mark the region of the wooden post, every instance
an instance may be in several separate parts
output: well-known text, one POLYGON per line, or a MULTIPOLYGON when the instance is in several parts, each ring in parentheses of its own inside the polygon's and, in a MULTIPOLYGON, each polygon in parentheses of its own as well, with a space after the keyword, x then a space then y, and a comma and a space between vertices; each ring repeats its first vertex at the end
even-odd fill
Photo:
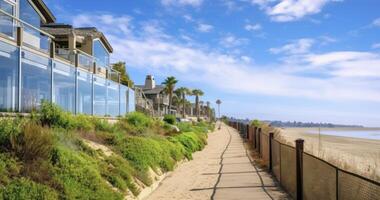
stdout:
POLYGON ((17 36, 16 34, 16 42, 18 47, 21 47, 23 42, 23 28, 21 27, 17 27, 16 32, 17 36))
POLYGON ((253 128, 253 135, 254 143, 253 141, 254 145, 254 149, 258 148, 257 147, 257 128, 255 125, 253 128))
POLYGON ((298 139, 295 141, 296 145, 296 174, 297 192, 296 199, 298 200, 302 200, 303 198, 303 172, 302 174, 303 168, 303 156, 304 144, 304 140, 302 139, 298 139))
POLYGON ((249 140, 250 139, 250 135, 249 135, 250 133, 249 128, 249 124, 247 124, 246 127, 246 132, 247 136, 246 134, 246 139, 249 140))
POLYGON ((260 158, 261 156, 261 147, 260 149, 261 145, 261 128, 258 128, 258 135, 257 139, 258 137, 257 146, 258 149, 257 149, 259 153, 260 158))
POLYGON ((272 141, 274 137, 274 133, 270 132, 272 133, 269 133, 269 169, 272 173, 273 169, 273 164, 272 157, 273 159, 272 154, 272 147, 273 149, 272 141))

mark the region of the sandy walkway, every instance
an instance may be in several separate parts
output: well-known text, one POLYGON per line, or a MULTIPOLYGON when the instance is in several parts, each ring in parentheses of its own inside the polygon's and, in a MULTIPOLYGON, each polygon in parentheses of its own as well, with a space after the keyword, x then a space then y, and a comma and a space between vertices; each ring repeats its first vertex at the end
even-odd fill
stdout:
POLYGON ((221 130, 209 134, 208 144, 203 151, 195 153, 192 161, 182 164, 163 181, 157 189, 146 199, 156 200, 160 199, 164 200, 175 199, 240 199, 286 199, 286 194, 280 191, 272 179, 270 175, 263 171, 254 167, 247 156, 242 140, 236 131, 224 125, 221 130))

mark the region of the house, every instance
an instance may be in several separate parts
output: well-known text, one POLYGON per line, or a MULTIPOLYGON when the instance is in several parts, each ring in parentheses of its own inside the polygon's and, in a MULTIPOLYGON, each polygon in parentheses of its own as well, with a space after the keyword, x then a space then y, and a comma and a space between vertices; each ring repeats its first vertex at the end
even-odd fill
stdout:
POLYGON ((156 84, 154 76, 150 75, 147 75, 145 80, 145 84, 143 85, 136 85, 135 87, 142 91, 145 97, 153 102, 154 115, 157 116, 162 116, 169 113, 174 114, 176 113, 176 110, 173 106, 170 110, 169 107, 169 96, 165 91, 165 86, 163 85, 158 85, 156 84))
POLYGON ((100 116, 118 116, 134 110, 134 91, 119 82, 119 74, 110 67, 110 55, 114 50, 104 35, 95 28, 91 27, 83 28, 74 28, 70 25, 58 24, 53 14, 42 0, 1 0, 0 9, 0 112, 29 112, 34 109, 38 109, 42 100, 54 102, 64 109, 73 113, 81 113, 100 116))

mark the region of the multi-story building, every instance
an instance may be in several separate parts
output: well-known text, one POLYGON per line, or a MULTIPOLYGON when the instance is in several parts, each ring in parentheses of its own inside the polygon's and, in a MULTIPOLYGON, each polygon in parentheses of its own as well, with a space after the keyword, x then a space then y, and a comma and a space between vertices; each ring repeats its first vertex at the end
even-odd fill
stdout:
POLYGON ((110 66, 110 54, 114 51, 104 35, 95 28, 74 28, 68 25, 57 24, 54 16, 42 0, 0 0, 0 111, 15 112, 28 112, 34 109, 38 109, 42 100, 52 101, 71 113, 81 113, 102 116, 118 116, 134 110, 134 91, 120 83, 118 74, 110 66))
POLYGON ((150 100, 153 104, 154 114, 156 116, 162 116, 165 114, 170 114, 168 113, 175 114, 176 110, 173 106, 170 110, 169 107, 169 96, 165 91, 165 86, 163 85, 157 85, 155 81, 154 76, 150 75, 147 75, 145 80, 145 84, 143 85, 136 85, 136 88, 143 92, 145 97, 150 100))

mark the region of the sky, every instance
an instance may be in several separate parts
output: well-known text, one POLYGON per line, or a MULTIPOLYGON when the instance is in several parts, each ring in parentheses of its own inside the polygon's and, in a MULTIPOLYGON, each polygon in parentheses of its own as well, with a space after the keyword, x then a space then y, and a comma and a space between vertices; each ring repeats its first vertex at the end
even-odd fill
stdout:
POLYGON ((343 124, 354 124, 380 127, 380 11, 380 1, 376 0, 147 0, 114 0, 110 1, 98 0, 44 0, 57 18, 57 22, 71 24, 77 27, 96 27, 105 34, 114 49, 111 60, 126 62, 128 72, 136 84, 143 84, 146 74, 153 74, 159 84, 168 76, 175 76, 179 81, 178 86, 202 89, 205 93, 202 101, 210 101, 215 106, 216 99, 222 99, 221 114, 241 118, 311 122, 327 122, 343 124))

